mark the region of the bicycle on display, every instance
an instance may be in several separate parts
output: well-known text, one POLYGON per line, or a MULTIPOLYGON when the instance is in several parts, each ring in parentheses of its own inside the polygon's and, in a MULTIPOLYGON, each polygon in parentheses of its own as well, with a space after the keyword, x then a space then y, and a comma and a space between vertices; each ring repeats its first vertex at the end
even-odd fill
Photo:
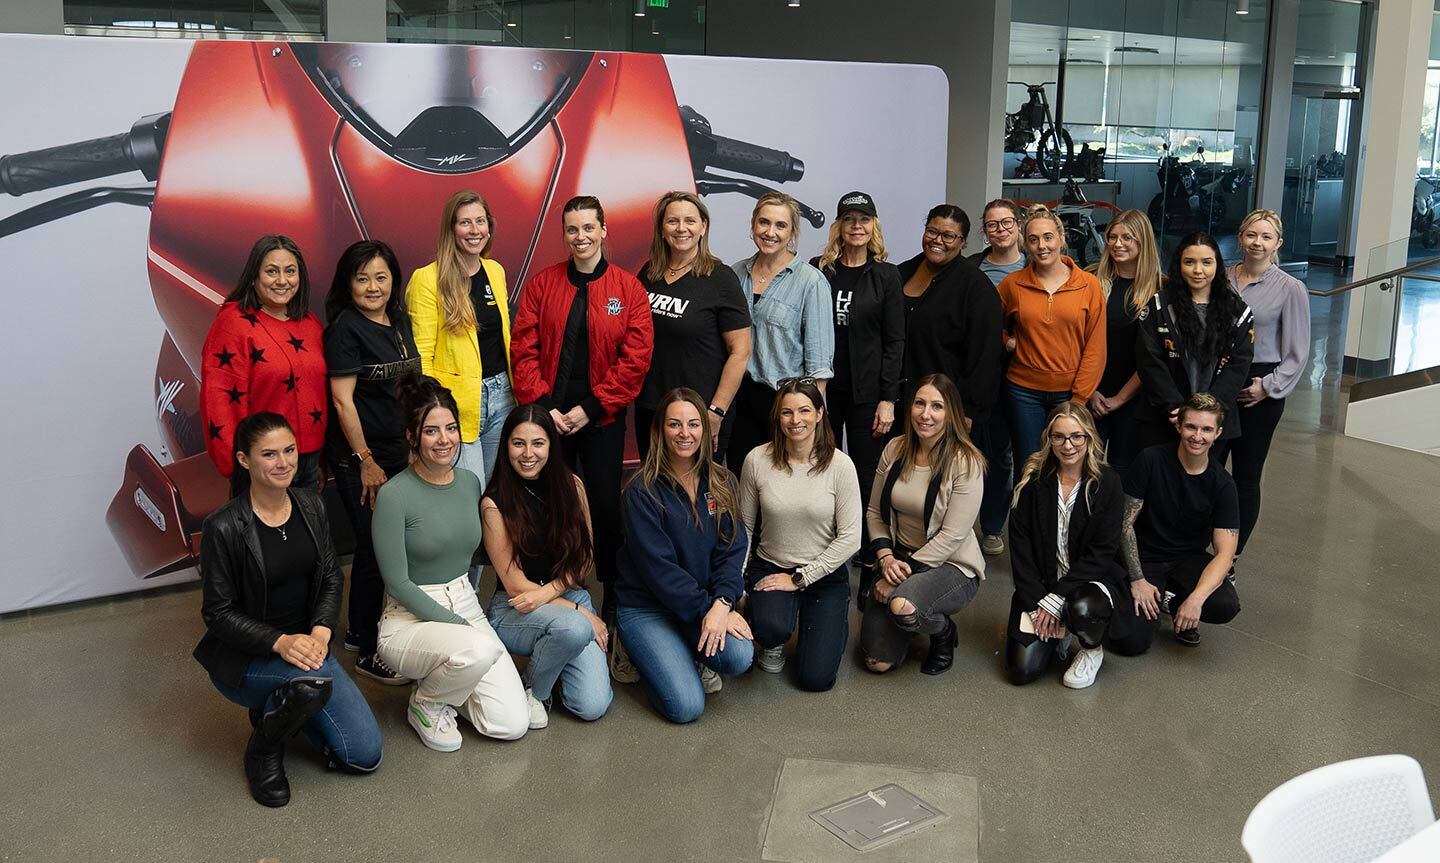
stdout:
POLYGON ((1044 88, 1056 82, 1033 84, 1011 80, 1009 84, 1027 87, 1028 100, 1014 112, 1006 114, 1005 152, 1026 154, 1034 145, 1036 162, 1041 173, 1052 182, 1058 182, 1070 173, 1074 152, 1073 141, 1068 131, 1057 126, 1044 88))

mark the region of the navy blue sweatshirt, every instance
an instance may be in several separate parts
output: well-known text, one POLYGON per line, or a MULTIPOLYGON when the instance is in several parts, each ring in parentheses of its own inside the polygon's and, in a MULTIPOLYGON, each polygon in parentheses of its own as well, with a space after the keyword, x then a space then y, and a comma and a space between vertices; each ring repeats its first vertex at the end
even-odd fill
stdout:
POLYGON ((650 487, 637 480, 624 492, 624 540, 617 556, 619 578, 615 586, 618 603, 624 606, 665 609, 686 622, 697 622, 709 611, 718 596, 735 605, 743 592, 743 564, 748 545, 744 525, 727 517, 716 519, 706 473, 702 471, 697 492, 698 526, 687 495, 664 478, 650 487), (719 536, 722 529, 733 538, 727 543, 719 536))

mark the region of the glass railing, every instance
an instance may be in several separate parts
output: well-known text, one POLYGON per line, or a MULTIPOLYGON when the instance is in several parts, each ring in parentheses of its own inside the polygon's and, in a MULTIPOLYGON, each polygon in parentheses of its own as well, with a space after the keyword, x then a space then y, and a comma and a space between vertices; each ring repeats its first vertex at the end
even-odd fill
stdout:
POLYGON ((1410 252, 1410 240, 1405 238, 1373 248, 1367 257, 1367 276, 1330 289, 1309 291, 1313 297, 1349 296, 1345 374, 1352 382, 1369 381, 1440 366, 1440 256, 1413 257, 1410 252))

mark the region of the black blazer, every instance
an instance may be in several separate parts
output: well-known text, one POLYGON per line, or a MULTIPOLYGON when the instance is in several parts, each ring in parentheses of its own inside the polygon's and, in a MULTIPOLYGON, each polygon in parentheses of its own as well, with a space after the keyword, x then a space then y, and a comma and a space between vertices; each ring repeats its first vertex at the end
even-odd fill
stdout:
MULTIPOLYGON (((243 493, 206 517, 202 530, 200 569, 202 585, 202 616, 208 629, 192 653, 197 661, 227 687, 237 688, 240 684, 251 659, 268 657, 282 632, 263 623, 266 600, 266 585, 262 551, 249 494, 243 493)), ((343 577, 330 535, 328 516, 320 494, 314 490, 290 488, 289 493, 293 505, 297 507, 317 549, 317 570, 311 581, 310 624, 336 630, 343 587, 343 577)))
MULTIPOLYGON (((1142 386, 1135 413, 1136 419, 1168 422, 1170 410, 1177 408, 1192 394, 1184 357, 1191 352, 1190 346, 1184 344, 1173 314, 1173 292, 1178 289, 1167 285, 1140 311, 1139 334, 1136 343, 1136 363, 1142 386)), ((1209 385, 1199 390, 1209 393, 1221 402, 1226 410, 1220 440, 1228 440, 1241 435, 1241 416, 1238 404, 1238 394, 1248 381, 1250 367, 1254 353, 1254 324, 1251 309, 1242 303, 1241 312, 1233 323, 1229 343, 1221 346, 1217 356, 1201 358, 1205 369, 1212 369, 1209 385)))
MULTIPOLYGON (((907 315, 903 391, 907 399, 913 392, 919 378, 930 373, 945 373, 959 388, 967 418, 977 421, 988 417, 997 400, 1003 371, 1003 312, 998 292, 989 279, 972 263, 960 255, 937 274, 913 311, 907 315)), ((916 273, 924 254, 898 265, 902 286, 916 273)))
MULTIPOLYGON (((906 334, 902 282, 898 268, 891 263, 875 260, 872 255, 863 267, 851 303, 847 328, 851 373, 852 400, 854 404, 873 404, 882 400, 899 402, 906 334)), ((822 271, 828 280, 834 276, 834 266, 822 271)), ((816 257, 809 262, 818 268, 820 259, 816 257)))
POLYGON ((1010 516, 1010 546, 1011 568, 1016 592, 1023 610, 1034 610, 1043 597, 1052 592, 1067 598, 1076 589, 1088 582, 1101 582, 1107 587, 1116 606, 1130 601, 1127 578, 1118 558, 1121 541, 1124 494, 1120 474, 1106 465, 1098 482, 1087 480, 1083 485, 1071 515, 1067 544, 1070 567, 1065 579, 1058 579, 1057 540, 1058 478, 1053 470, 1028 483, 1021 491, 1010 516))

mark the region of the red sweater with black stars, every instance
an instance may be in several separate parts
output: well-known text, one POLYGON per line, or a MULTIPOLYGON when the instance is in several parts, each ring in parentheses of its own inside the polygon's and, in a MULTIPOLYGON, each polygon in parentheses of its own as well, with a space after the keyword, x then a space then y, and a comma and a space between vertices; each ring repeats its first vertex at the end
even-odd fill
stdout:
POLYGON ((279 320, 260 310, 242 311, 234 301, 222 305, 204 343, 201 379, 201 415, 209 455, 224 476, 231 475, 233 464, 233 443, 236 424, 249 414, 266 411, 282 414, 295 428, 300 453, 312 453, 323 448, 328 412, 328 381, 322 341, 322 327, 316 315, 309 313, 299 320, 279 320))

